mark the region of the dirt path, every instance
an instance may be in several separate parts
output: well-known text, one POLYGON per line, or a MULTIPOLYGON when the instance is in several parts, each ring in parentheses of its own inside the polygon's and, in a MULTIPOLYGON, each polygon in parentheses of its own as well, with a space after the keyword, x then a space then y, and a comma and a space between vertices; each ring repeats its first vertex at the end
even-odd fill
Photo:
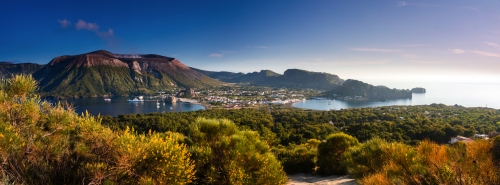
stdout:
POLYGON ((288 175, 289 180, 288 185, 357 185, 356 180, 347 175, 341 176, 330 176, 326 177, 320 176, 316 176, 308 174, 296 174, 294 175, 288 175))

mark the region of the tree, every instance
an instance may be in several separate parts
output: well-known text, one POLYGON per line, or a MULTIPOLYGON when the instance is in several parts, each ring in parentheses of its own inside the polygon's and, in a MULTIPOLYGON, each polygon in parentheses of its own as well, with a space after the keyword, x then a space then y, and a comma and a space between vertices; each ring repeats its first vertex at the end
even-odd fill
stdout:
POLYGON ((352 147, 358 146, 359 144, 358 140, 351 136, 344 133, 336 133, 328 136, 325 142, 320 143, 318 147, 318 157, 317 164, 319 168, 318 170, 319 174, 325 175, 342 174, 346 174, 346 169, 342 162, 342 157, 345 151, 352 147))

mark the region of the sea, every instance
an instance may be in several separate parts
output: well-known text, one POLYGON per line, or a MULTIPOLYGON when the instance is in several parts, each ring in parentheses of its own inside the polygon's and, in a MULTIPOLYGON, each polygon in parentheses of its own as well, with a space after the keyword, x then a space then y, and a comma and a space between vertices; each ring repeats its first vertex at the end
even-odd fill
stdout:
POLYGON ((293 107, 317 110, 337 110, 350 108, 376 107, 398 105, 429 105, 435 103, 449 105, 451 106, 456 105, 467 107, 485 107, 497 109, 500 109, 500 83, 433 83, 425 82, 427 83, 395 84, 391 84, 398 88, 409 89, 416 87, 424 87, 427 92, 425 93, 413 93, 412 98, 400 99, 389 99, 384 102, 379 100, 372 101, 370 100, 351 100, 347 101, 341 100, 308 100, 301 102, 293 103, 293 107), (404 88, 406 84, 407 88, 404 88))
MULTIPOLYGON (((376 107, 398 105, 429 105, 435 103, 443 104, 452 106, 457 105, 468 107, 484 107, 500 109, 500 83, 414 83, 408 84, 404 83, 387 85, 389 88, 410 89, 414 87, 422 87, 426 88, 427 93, 413 93, 412 99, 389 99, 384 102, 381 101, 357 100, 346 101, 342 100, 310 100, 294 103, 293 107, 317 110, 337 110, 350 108, 376 107)), ((113 97, 110 101, 106 101, 102 98, 88 98, 72 99, 66 100, 75 107, 75 111, 80 114, 87 111, 92 115, 104 115, 117 116, 123 114, 138 114, 156 112, 175 112, 205 110, 203 105, 182 102, 172 103, 167 103, 159 99, 160 105, 157 105, 156 99, 150 99, 147 97, 144 98, 151 101, 141 102, 127 102, 128 97, 113 97)))
POLYGON ((105 115, 116 116, 124 114, 139 114, 157 112, 181 112, 188 111, 205 110, 204 106, 197 104, 183 102, 169 103, 165 102, 161 99, 157 99, 145 97, 144 99, 148 101, 140 102, 130 102, 126 101, 130 98, 124 97, 112 97, 110 101, 105 101, 104 98, 83 98, 71 99, 65 100, 74 106, 76 112, 79 114, 85 113, 87 110, 89 114, 96 116, 99 115, 105 115))

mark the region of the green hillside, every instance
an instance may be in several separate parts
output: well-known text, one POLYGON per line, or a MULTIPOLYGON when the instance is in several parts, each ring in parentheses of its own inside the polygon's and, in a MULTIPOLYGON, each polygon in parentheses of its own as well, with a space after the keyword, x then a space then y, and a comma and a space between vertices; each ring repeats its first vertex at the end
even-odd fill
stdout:
POLYGON ((155 55, 142 55, 141 58, 118 58, 128 56, 117 55, 104 51, 97 51, 81 55, 57 57, 44 67, 35 73, 34 76, 39 82, 42 95, 52 96, 73 97, 96 97, 106 95, 112 95, 125 96, 131 94, 152 94, 160 90, 170 90, 174 88, 186 88, 184 87, 198 88, 222 85, 222 83, 191 69, 180 62, 176 59, 155 55))
POLYGON ((21 74, 32 74, 43 67, 45 66, 43 65, 31 63, 22 63, 16 64, 9 62, 0 62, 0 77, 10 77, 14 75, 21 74))
POLYGON ((206 71, 194 69, 209 76, 224 82, 235 83, 248 83, 252 85, 261 86, 279 87, 296 88, 311 88, 318 89, 331 90, 336 88, 344 82, 336 75, 331 74, 327 73, 313 72, 304 70, 296 69, 289 69, 285 71, 283 75, 277 73, 270 70, 262 70, 259 72, 254 72, 245 74, 241 73, 221 72, 216 72, 206 71))
POLYGON ((345 81, 343 85, 336 90, 325 93, 325 95, 332 94, 337 94, 343 96, 360 96, 365 97, 369 99, 378 99, 407 98, 412 98, 412 92, 408 90, 400 89, 391 89, 387 87, 383 86, 375 86, 365 83, 361 81, 349 79, 349 80, 345 81))

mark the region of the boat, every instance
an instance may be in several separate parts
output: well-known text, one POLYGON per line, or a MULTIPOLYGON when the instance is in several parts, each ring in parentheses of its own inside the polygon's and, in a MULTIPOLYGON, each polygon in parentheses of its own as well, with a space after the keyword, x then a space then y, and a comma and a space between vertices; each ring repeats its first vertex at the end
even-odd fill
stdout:
POLYGON ((173 107, 168 108, 171 110, 173 110, 173 107))
POLYGON ((135 98, 133 99, 126 100, 129 102, 142 102, 145 100, 135 98))
POLYGON ((160 104, 157 99, 157 106, 161 105, 160 104))
POLYGON ((105 98, 104 101, 111 101, 111 99, 109 98, 105 98))

